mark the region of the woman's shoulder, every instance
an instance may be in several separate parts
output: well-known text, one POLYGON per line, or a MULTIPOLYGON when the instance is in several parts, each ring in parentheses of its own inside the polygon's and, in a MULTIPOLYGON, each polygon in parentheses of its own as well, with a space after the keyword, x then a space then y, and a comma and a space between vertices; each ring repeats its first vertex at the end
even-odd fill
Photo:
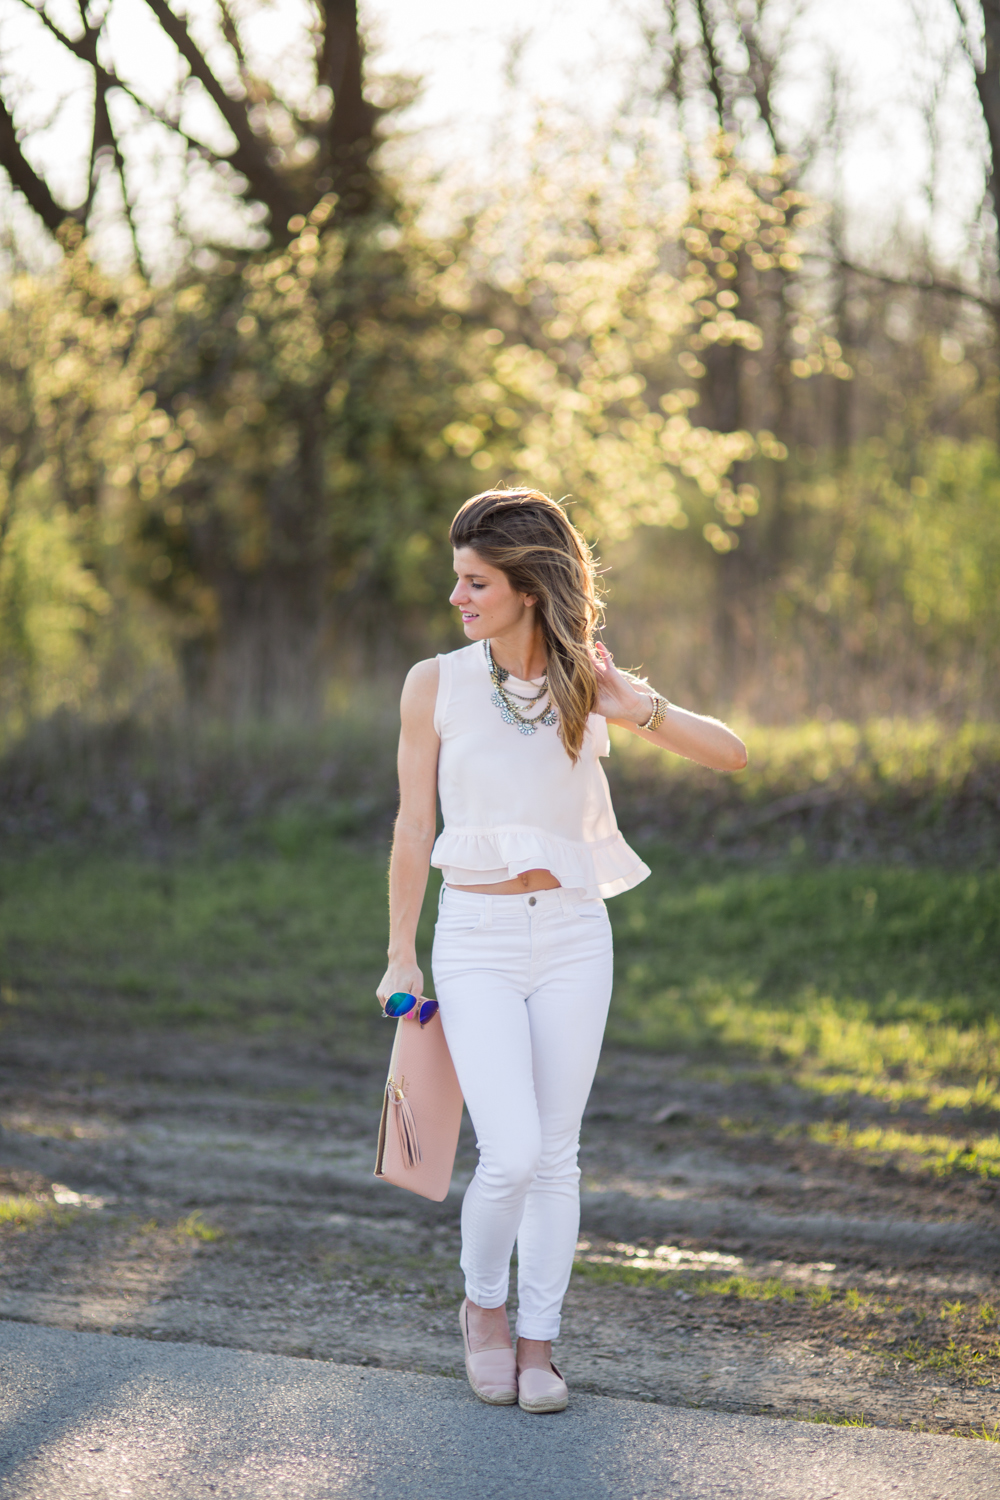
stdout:
POLYGON ((442 693, 449 693, 455 690, 461 691, 465 685, 481 677, 488 678, 485 655, 482 642, 474 642, 447 653, 441 653, 435 660, 438 670, 442 693))
POLYGON ((475 642, 464 647, 417 662, 409 669, 403 691, 434 692, 443 678, 450 677, 455 670, 475 666, 482 654, 482 643, 475 642))
POLYGON ((417 662, 408 671, 403 688, 403 700, 421 698, 429 694, 432 698, 436 692, 440 673, 439 657, 435 657, 417 662))

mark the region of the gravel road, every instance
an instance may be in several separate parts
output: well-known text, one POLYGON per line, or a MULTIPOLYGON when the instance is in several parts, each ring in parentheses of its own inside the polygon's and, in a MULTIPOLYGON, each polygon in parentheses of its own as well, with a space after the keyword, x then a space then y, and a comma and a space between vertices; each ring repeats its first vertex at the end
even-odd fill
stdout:
MULTIPOLYGON (((169 1033, 45 1035, 6 1028, 0 1048, 0 1201, 38 1206, 35 1220, 0 1222, 0 1320, 313 1359, 325 1364, 453 1377, 461 1371, 458 1212, 475 1154, 471 1133, 464 1128, 453 1193, 439 1206, 375 1182, 372 1151, 386 1061, 269 1037, 232 1040, 169 1033)), ((882 1427, 988 1436, 1000 1421, 1000 1204, 994 1184, 875 1165, 809 1141, 803 1127, 825 1104, 737 1069, 709 1076, 678 1058, 607 1052, 584 1127, 582 1236, 557 1355, 576 1393, 753 1416, 864 1420, 882 1427), (697 1292, 698 1277, 718 1280, 721 1291, 697 1292), (763 1122, 753 1129, 730 1128, 742 1118, 763 1122), (676 1265, 682 1280, 659 1279, 676 1265)))

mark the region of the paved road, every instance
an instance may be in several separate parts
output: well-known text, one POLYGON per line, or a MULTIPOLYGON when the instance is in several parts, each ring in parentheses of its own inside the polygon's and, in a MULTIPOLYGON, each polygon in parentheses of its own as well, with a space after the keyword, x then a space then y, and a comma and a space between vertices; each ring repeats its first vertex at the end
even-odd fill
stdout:
POLYGON ((673 1500, 978 1500, 1000 1496, 1000 1448, 985 1442, 842 1428, 670 1408, 578 1395, 565 1414, 543 1418, 481 1405, 461 1381, 185 1344, 172 1344, 0 1322, 0 1495, 5 1500, 208 1500, 314 1500, 341 1495, 353 1500, 673 1500))

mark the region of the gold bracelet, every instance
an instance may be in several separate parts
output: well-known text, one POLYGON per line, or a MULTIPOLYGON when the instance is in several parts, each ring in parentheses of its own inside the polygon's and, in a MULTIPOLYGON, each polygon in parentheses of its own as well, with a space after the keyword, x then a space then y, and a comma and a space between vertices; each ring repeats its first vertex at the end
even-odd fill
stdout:
POLYGON ((671 705, 668 699, 658 694, 652 694, 652 707, 648 720, 636 727, 649 732, 653 732, 661 726, 671 705))

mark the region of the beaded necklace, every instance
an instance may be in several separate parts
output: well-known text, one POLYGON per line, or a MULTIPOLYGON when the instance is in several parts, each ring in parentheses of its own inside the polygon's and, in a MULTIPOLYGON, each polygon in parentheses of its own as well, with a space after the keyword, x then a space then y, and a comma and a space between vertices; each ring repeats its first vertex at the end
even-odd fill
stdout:
POLYGON ((550 699, 534 717, 528 717, 524 711, 537 705, 548 693, 547 674, 537 692, 530 696, 517 693, 504 686, 511 674, 496 663, 492 656, 489 640, 485 640, 484 646, 491 679, 495 687, 490 700, 499 709, 504 723, 515 724, 520 733, 527 736, 533 735, 539 727, 553 727, 559 720, 550 699))

